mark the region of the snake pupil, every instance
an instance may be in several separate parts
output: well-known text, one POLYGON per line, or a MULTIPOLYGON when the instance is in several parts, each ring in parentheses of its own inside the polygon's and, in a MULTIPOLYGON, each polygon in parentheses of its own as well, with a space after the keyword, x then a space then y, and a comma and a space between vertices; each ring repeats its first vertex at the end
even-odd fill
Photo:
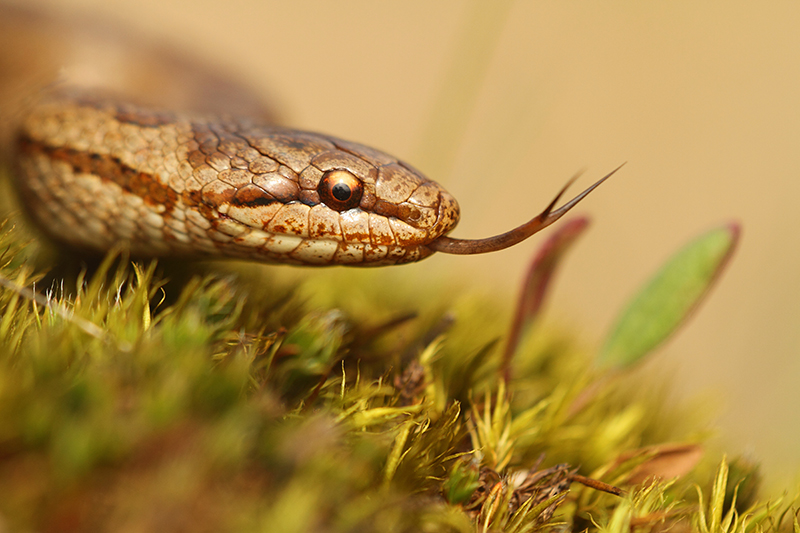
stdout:
POLYGON ((339 201, 343 202, 347 201, 350 197, 352 193, 350 187, 343 183, 336 183, 332 188, 331 192, 333 197, 339 201))

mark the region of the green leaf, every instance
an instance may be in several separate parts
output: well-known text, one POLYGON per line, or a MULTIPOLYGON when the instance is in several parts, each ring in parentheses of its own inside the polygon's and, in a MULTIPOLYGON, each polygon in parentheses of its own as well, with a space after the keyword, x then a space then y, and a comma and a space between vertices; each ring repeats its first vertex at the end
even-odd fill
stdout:
POLYGON ((681 325, 703 299, 726 265, 739 238, 741 228, 736 224, 732 223, 708 232, 686 246, 673 256, 631 302, 626 310, 622 313, 600 352, 598 363, 605 368, 625 368, 636 363, 660 344, 681 325))

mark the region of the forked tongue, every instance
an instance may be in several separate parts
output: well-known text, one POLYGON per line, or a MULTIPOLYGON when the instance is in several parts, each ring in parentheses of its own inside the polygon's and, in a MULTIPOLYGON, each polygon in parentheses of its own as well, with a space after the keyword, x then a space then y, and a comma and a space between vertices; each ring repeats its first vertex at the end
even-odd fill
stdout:
POLYGON ((479 254, 497 251, 513 246, 524 240, 553 223, 563 216, 591 192, 620 169, 624 164, 619 166, 565 204, 555 210, 555 206, 572 183, 577 179, 578 175, 572 177, 546 208, 539 214, 519 227, 502 234, 482 239, 458 239, 445 236, 439 237, 426 246, 433 251, 451 254, 479 254))

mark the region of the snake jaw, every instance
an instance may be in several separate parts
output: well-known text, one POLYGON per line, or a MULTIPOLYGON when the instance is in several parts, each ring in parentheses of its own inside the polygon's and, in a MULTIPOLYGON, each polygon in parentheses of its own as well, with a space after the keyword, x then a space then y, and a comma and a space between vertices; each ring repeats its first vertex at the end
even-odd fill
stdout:
POLYGON ((579 177, 580 173, 572 177, 543 211, 527 222, 514 229, 502 234, 482 239, 460 239, 448 237, 443 235, 427 244, 427 248, 435 252, 465 255, 480 254, 502 250, 515 245, 519 243, 558 220, 601 184, 619 170, 625 164, 623 163, 562 206, 556 209, 556 205, 571 184, 579 177))

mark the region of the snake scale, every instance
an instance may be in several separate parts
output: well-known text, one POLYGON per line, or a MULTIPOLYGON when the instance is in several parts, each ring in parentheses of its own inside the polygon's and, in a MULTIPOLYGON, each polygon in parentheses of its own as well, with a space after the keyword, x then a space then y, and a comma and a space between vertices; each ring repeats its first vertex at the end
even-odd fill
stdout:
MULTIPOLYGON (((138 256, 178 256, 229 257, 271 262, 313 265, 385 265, 418 261, 436 252, 466 254, 482 253, 510 247, 559 219, 613 172, 556 209, 561 193, 538 216, 505 234, 478 240, 455 239, 448 236, 459 220, 459 205, 450 193, 409 165, 379 150, 330 136, 280 127, 255 116, 167 110, 164 106, 141 105, 112 91, 89 89, 71 80, 41 87, 25 97, 10 132, 15 183, 27 212, 42 231, 54 240, 76 248, 102 252, 124 242, 138 256)), ((73 61, 68 53, 55 62, 73 61)), ((34 17, 39 25, 50 23, 34 17)))

